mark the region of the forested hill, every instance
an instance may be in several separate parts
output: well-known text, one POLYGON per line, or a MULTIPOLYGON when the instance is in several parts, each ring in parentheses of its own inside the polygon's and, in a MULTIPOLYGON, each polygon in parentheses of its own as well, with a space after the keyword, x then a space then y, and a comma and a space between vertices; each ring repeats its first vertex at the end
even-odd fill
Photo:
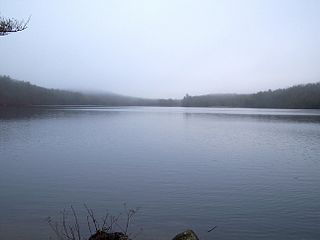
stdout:
POLYGON ((260 92, 253 94, 213 94, 197 96, 192 96, 186 95, 182 100, 181 104, 185 107, 234 107, 257 108, 299 108, 320 109, 320 82, 316 83, 312 83, 303 85, 299 85, 284 89, 279 89, 272 91, 271 90, 267 91, 260 92))
POLYGON ((7 76, 0 76, 0 106, 19 106, 42 105, 92 105, 115 106, 167 106, 178 105, 180 101, 169 99, 148 99, 129 97, 110 93, 106 94, 86 94, 77 92, 53 89, 48 89, 31 84, 28 82, 14 80, 7 76))
POLYGON ((49 89, 34 85, 27 82, 14 80, 7 76, 0 76, 0 106, 19 106, 42 105, 92 105, 115 106, 172 106, 195 107, 237 107, 260 108, 309 108, 320 109, 320 82, 294 86, 289 88, 283 89, 265 91, 252 94, 214 94, 195 96, 186 95, 182 100, 166 99, 149 99, 137 98, 113 94, 88 94, 63 90, 49 89))

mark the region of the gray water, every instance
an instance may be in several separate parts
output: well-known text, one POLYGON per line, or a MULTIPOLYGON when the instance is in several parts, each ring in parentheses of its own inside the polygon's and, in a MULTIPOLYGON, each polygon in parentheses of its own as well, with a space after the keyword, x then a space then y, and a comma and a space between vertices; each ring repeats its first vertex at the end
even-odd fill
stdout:
POLYGON ((45 220, 47 216, 58 217, 61 210, 72 205, 77 209, 80 219, 84 219, 83 203, 88 204, 101 218, 107 208, 115 214, 123 210, 122 204, 126 202, 131 207, 140 207, 135 219, 132 232, 143 226, 143 232, 136 239, 170 239, 178 232, 192 227, 202 239, 234 240, 250 239, 300 239, 311 240, 320 239, 320 110, 306 110, 169 108, 145 108, 141 107, 119 108, 82 108, 70 106, 66 108, 0 109, 0 239, 42 240, 54 235, 45 220), (215 225, 219 226, 210 233, 206 231, 215 225))

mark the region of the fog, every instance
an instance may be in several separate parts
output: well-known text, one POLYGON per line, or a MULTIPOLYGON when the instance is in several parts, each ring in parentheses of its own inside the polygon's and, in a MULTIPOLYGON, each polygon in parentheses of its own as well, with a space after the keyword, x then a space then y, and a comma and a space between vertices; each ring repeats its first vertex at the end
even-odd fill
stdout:
POLYGON ((46 87, 87 91, 112 92, 134 96, 159 98, 180 98, 187 93, 192 95, 211 93, 249 93, 261 90, 281 88, 296 84, 320 81, 320 1, 269 0, 261 1, 227 1, 147 0, 143 1, 103 0, 82 1, 78 0, 65 1, 61 0, 49 1, 32 0, 28 1, 16 0, 1 0, 0 9, 1 16, 25 19, 32 15, 28 29, 22 32, 0 37, 0 74, 9 75, 13 78, 27 81, 46 87))

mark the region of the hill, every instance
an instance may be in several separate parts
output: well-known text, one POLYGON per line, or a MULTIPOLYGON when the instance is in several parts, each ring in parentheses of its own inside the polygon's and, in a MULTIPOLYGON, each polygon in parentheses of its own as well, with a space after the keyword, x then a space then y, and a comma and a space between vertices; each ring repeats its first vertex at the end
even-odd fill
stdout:
POLYGON ((320 109, 320 82, 294 86, 289 88, 264 91, 252 94, 213 94, 194 96, 186 95, 182 100, 170 99, 148 99, 125 96, 110 93, 106 94, 87 94, 78 92, 44 88, 32 84, 28 82, 15 80, 7 76, 0 76, 0 106, 19 106, 42 105, 90 105, 113 106, 171 106, 194 107, 233 107, 256 108, 299 108, 320 109))
POLYGON ((108 93, 104 94, 88 94, 77 92, 45 88, 34 85, 28 82, 15 80, 7 76, 0 76, 0 106, 19 106, 42 105, 92 105, 115 106, 166 106, 177 105, 177 101, 170 99, 147 99, 131 97, 108 93))
POLYGON ((196 96, 191 96, 187 95, 181 100, 181 105, 185 107, 233 107, 256 108, 299 108, 320 109, 320 82, 316 83, 313 83, 295 86, 284 89, 279 89, 272 91, 273 90, 264 91, 252 94, 212 94, 196 96))

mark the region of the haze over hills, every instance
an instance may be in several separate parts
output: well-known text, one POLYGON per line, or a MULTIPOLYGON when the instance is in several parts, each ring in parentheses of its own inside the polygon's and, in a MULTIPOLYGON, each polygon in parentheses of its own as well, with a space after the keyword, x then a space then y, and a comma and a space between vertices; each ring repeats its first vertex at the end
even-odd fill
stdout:
POLYGON ((182 100, 172 99, 149 99, 126 96, 110 93, 83 93, 79 92, 54 89, 49 89, 37 86, 27 82, 15 80, 7 76, 0 76, 0 106, 22 106, 45 105, 90 105, 113 106, 171 106, 194 107, 237 107, 260 108, 299 108, 320 109, 320 82, 294 86, 284 89, 271 90, 250 94, 212 94, 196 96, 191 96, 187 94, 182 100))
POLYGON ((0 76, 0 106, 19 106, 42 105, 92 105, 115 106, 166 106, 177 105, 178 100, 166 99, 148 99, 125 96, 111 93, 85 93, 79 92, 45 88, 34 85, 28 82, 15 80, 7 76, 0 76))

